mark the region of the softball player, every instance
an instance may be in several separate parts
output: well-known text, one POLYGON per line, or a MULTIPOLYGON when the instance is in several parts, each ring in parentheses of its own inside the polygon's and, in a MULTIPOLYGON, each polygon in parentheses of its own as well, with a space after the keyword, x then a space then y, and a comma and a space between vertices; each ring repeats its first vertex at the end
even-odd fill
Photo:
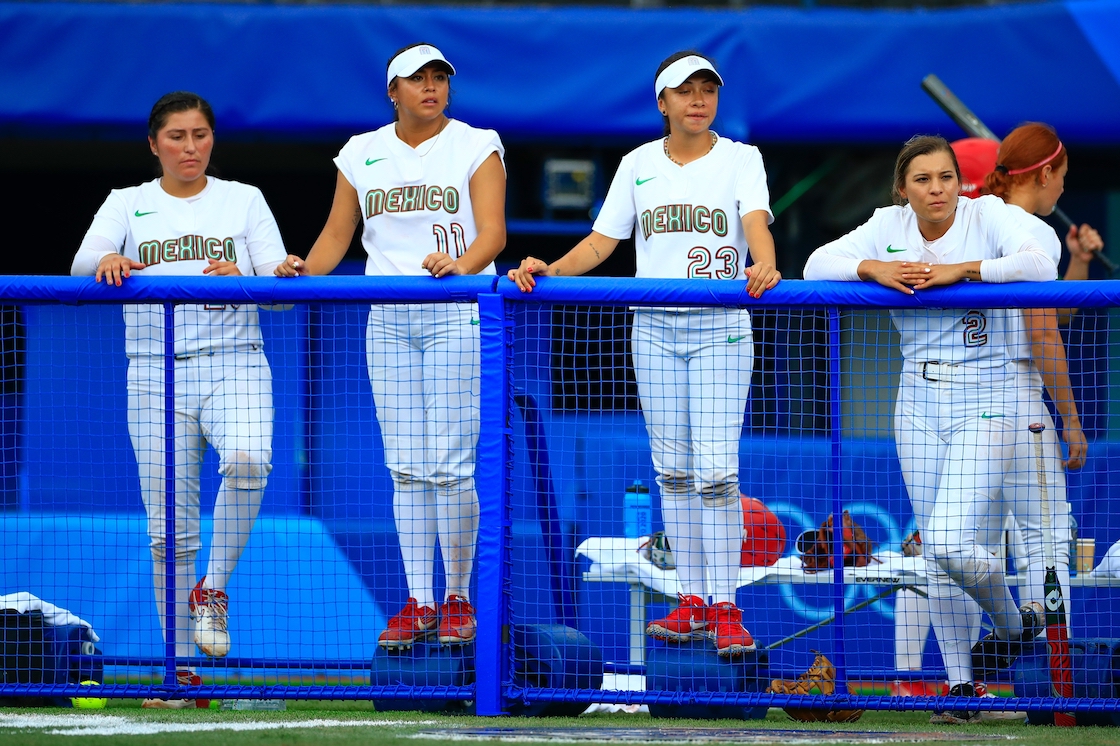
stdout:
MULTIPOLYGON (((986 528, 989 514, 1002 515, 1001 486, 1013 463, 1019 414, 1013 331, 1002 309, 929 310, 892 310, 892 318, 900 334, 904 363, 895 417, 896 445, 927 559, 931 615, 947 670, 952 695, 973 696, 969 605, 964 594, 972 597, 991 617, 999 640, 1014 641, 1035 636, 1043 626, 1042 608, 1030 603, 1017 610, 1001 565, 982 545, 977 535, 986 528)), ((903 147, 896 164, 894 190, 899 205, 878 210, 867 223, 845 236, 816 250, 805 265, 805 278, 819 280, 870 280, 911 294, 924 288, 966 280, 996 282, 1054 280, 1057 262, 1017 220, 999 198, 959 199, 960 173, 950 145, 940 137, 914 137, 903 147)), ((966 722, 979 716, 975 711, 935 713, 934 722, 966 722)))
MULTIPOLYGON (((739 445, 754 357, 750 316, 744 308, 643 309, 635 309, 632 338, 635 372, 661 494, 665 525, 683 591, 677 610, 647 626, 646 634, 675 642, 705 635, 714 638, 719 655, 729 656, 755 648, 753 638, 743 626, 736 603, 743 525, 738 474, 739 445), (705 586, 705 565, 712 576, 710 589, 705 586)), ((710 61, 693 52, 679 52, 662 62, 655 76, 655 96, 665 123, 665 137, 641 146, 622 159, 592 233, 551 266, 530 256, 508 274, 523 291, 530 291, 540 275, 580 275, 599 265, 636 228, 637 276, 707 279, 745 279, 749 293, 756 298, 780 280, 769 223, 773 221, 762 158, 757 148, 720 137, 709 128, 716 114, 722 79, 710 61)))
MULTIPOLYGON (((1069 378, 1064 344, 1059 332, 1056 309, 1028 309, 1010 312, 1015 344, 1014 362, 1021 401, 1021 420, 1017 426, 1016 463, 1005 483, 1009 505, 1022 533, 1026 554, 1028 582, 1023 596, 1030 601, 1043 602, 1045 573, 1038 476, 1033 439, 1026 427, 1033 422, 1044 422, 1044 453, 1057 572, 1063 588, 1069 588, 1069 515, 1062 452, 1054 425, 1043 397, 1043 386, 1049 393, 1063 424, 1062 435, 1069 448, 1068 468, 1076 470, 1082 467, 1088 450, 1069 378)), ((1061 247, 1054 230, 1035 215, 1050 215, 1063 191, 1068 165, 1067 152, 1054 131, 1044 124, 1030 123, 1014 129, 1000 145, 996 166, 985 180, 987 190, 1004 200, 1019 223, 1032 233, 1053 257, 1060 257, 1061 247)), ((1089 226, 1071 227, 1067 237, 1071 252, 1090 255, 1104 247, 1098 233, 1089 226)), ((990 636, 977 647, 973 660, 985 671, 1010 665, 1005 654, 990 636)))
MULTIPOLYGON (((256 306, 181 305, 175 310, 175 545, 171 550, 176 575, 175 608, 192 611, 195 642, 204 654, 221 658, 229 652, 227 583, 252 529, 270 472, 273 407, 270 370, 264 353, 256 306), (201 545, 199 514, 200 469, 207 442, 218 451, 222 481, 214 507, 214 527, 206 575, 195 585, 195 557, 201 545)), ((165 95, 154 105, 149 120, 149 145, 161 165, 162 176, 147 184, 113 191, 98 211, 73 261, 72 275, 90 275, 118 286, 131 275, 247 275, 271 273, 287 256, 274 218, 258 188, 205 175, 214 143, 214 115, 208 103, 193 93, 178 92, 165 95)), ((156 601, 161 627, 165 617, 165 442, 163 309, 152 305, 129 305, 124 308, 128 370, 129 431, 138 464, 151 544, 156 601)), ((146 707, 174 708, 204 706, 204 700, 146 700, 146 707)), ((190 656, 186 623, 176 627, 176 655, 190 656)), ((187 669, 178 673, 180 684, 202 683, 187 669)))
MULTIPOLYGON (((394 512, 410 597, 378 639, 383 648, 404 648, 435 633, 442 644, 465 644, 475 638, 475 614, 468 597, 480 511, 474 482, 475 450, 478 436, 480 346, 474 304, 374 305, 367 326, 367 362, 388 465, 394 484, 394 512), (446 583, 445 599, 437 613, 433 585, 436 538, 443 554, 446 583)), ((446 116, 453 67, 436 47, 422 42, 397 51, 387 64, 387 89, 397 115, 396 122, 350 139, 334 161, 339 170, 334 201, 327 223, 305 262, 292 255, 275 270, 278 276, 329 274, 344 257, 358 222, 364 221, 362 242, 367 254, 366 275, 411 275, 494 274, 493 260, 505 244, 503 146, 496 132, 474 128, 446 116)))

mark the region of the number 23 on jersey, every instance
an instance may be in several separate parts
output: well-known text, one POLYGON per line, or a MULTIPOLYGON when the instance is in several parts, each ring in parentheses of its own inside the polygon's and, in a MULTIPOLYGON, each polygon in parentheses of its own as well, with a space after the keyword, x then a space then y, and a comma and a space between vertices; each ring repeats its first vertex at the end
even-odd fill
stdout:
POLYGON ((706 279, 736 279, 739 273, 740 257, 738 249, 732 246, 725 246, 712 250, 702 246, 696 246, 688 251, 688 277, 706 279))

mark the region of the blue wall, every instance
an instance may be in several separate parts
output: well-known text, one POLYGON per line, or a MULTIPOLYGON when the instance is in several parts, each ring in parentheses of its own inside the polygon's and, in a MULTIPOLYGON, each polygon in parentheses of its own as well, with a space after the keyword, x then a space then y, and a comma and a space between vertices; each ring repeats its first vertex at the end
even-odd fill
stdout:
POLYGON ((260 133, 292 137, 351 134, 391 120, 382 74, 391 52, 422 37, 440 46, 456 66, 454 114, 477 126, 493 127, 506 138, 647 137, 661 131, 651 85, 658 62, 679 49, 697 48, 715 58, 726 81, 716 129, 734 138, 773 142, 900 142, 917 132, 958 132, 918 85, 928 73, 936 73, 998 134, 1026 120, 1050 121, 1068 142, 1120 143, 1120 53, 1115 41, 1120 30, 1120 0, 1090 2, 1043 2, 948 10, 867 10, 759 8, 740 10, 632 10, 601 8, 476 8, 392 5, 0 3, 0 129, 36 136, 135 135, 142 132, 151 103, 168 90, 196 90, 213 102, 223 134, 260 133), (198 29, 189 41, 191 64, 156 54, 141 40, 162 39, 181 28, 198 29), (975 74, 986 59, 999 74, 975 74))

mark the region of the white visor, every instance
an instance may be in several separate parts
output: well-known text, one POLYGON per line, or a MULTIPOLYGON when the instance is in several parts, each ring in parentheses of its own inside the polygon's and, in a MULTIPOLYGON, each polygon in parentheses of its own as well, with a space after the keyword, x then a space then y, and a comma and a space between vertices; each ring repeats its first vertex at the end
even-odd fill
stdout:
POLYGON ((695 73, 702 71, 710 71, 718 85, 722 86, 724 82, 712 63, 703 57, 696 55, 690 55, 676 61, 671 64, 657 76, 655 83, 655 96, 659 96, 665 88, 675 88, 679 86, 695 73))
POLYGON ((396 77, 408 77, 430 63, 435 62, 442 62, 449 68, 451 76, 455 74, 455 69, 436 47, 428 45, 418 45, 405 50, 391 60, 387 72, 387 88, 396 77))

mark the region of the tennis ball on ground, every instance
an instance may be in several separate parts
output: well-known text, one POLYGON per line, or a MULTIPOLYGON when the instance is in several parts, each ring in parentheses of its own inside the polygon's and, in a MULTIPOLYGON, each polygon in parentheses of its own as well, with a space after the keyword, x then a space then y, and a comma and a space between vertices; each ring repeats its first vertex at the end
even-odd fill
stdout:
MULTIPOLYGON (((107 703, 107 698, 97 697, 71 697, 73 707, 80 709, 102 709, 106 707, 107 703)), ((81 686, 100 686, 99 682, 87 680, 80 682, 81 686)))

